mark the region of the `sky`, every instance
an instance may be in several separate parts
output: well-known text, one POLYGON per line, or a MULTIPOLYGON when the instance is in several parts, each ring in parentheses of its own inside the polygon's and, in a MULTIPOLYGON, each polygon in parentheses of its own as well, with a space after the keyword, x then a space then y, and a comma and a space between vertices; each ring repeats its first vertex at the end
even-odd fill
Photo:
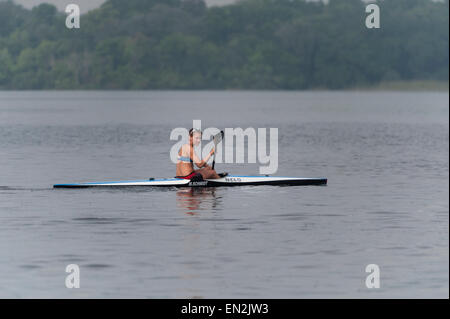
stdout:
MULTIPOLYGON (((60 11, 64 11, 65 7, 69 4, 73 3, 74 4, 78 4, 82 13, 84 13, 98 7, 107 0, 13 0, 15 3, 20 4, 27 8, 31 8, 42 3, 50 3, 55 5, 60 11)), ((205 0, 209 6, 214 5, 222 5, 232 3, 237 0, 205 0)))

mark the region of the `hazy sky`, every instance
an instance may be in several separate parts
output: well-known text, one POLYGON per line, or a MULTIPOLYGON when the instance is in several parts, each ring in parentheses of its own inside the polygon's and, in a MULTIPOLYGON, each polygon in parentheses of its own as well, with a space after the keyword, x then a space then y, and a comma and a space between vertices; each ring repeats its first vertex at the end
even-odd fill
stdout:
MULTIPOLYGON (((31 8, 41 3, 50 3, 56 5, 60 11, 64 11, 64 9, 67 5, 71 3, 78 4, 82 12, 85 12, 100 6, 100 5, 107 0, 12 0, 15 2, 22 5, 27 8, 31 8)), ((237 1, 235 0, 205 0, 208 5, 220 5, 227 4, 237 1)))

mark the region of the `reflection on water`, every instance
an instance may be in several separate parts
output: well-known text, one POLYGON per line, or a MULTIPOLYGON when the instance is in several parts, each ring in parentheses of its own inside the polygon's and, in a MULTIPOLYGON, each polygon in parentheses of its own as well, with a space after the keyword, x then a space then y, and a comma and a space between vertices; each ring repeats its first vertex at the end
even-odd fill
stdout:
POLYGON ((177 207, 185 213, 189 215, 197 215, 199 211, 204 210, 216 210, 220 205, 220 197, 216 197, 216 189, 213 187, 191 187, 189 188, 182 188, 178 189, 176 195, 177 203, 177 207))

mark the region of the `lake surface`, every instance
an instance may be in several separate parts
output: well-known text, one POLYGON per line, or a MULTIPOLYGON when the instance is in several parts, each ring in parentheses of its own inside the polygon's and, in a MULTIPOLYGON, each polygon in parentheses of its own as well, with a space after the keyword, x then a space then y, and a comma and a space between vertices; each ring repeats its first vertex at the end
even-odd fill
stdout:
MULTIPOLYGON (((428 92, 167 92, 0 92, 0 297, 5 298, 399 298, 449 298, 449 94, 428 92), (174 141, 169 140, 170 131, 177 127, 191 128, 193 119, 201 119, 203 127, 279 128, 279 168, 275 176, 328 177, 328 186, 292 187, 271 186, 205 189, 101 189, 57 190, 51 188, 54 183, 172 177, 176 171, 168 156, 174 141), (70 264, 79 264, 81 289, 67 289, 65 267, 70 264), (369 289, 365 286, 367 264, 379 265, 381 289, 369 289)), ((257 164, 218 164, 217 169, 235 174, 258 175, 257 164)))

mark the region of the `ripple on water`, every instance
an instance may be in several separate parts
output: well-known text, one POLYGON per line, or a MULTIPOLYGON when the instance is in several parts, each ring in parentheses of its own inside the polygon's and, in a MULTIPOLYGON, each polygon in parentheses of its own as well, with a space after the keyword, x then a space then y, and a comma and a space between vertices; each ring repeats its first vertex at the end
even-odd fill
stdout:
POLYGON ((247 227, 235 227, 237 228, 233 228, 233 230, 242 231, 251 230, 251 228, 247 227))
POLYGON ((82 217, 78 218, 74 218, 71 220, 79 222, 83 222, 87 224, 114 224, 125 221, 127 220, 124 218, 111 218, 93 217, 82 217))
POLYGON ((42 268, 42 266, 34 264, 23 264, 25 265, 21 265, 20 268, 28 270, 38 269, 42 268))
POLYGON ((92 264, 87 264, 82 266, 88 268, 93 269, 101 269, 114 267, 114 266, 109 264, 95 263, 90 263, 92 264))

